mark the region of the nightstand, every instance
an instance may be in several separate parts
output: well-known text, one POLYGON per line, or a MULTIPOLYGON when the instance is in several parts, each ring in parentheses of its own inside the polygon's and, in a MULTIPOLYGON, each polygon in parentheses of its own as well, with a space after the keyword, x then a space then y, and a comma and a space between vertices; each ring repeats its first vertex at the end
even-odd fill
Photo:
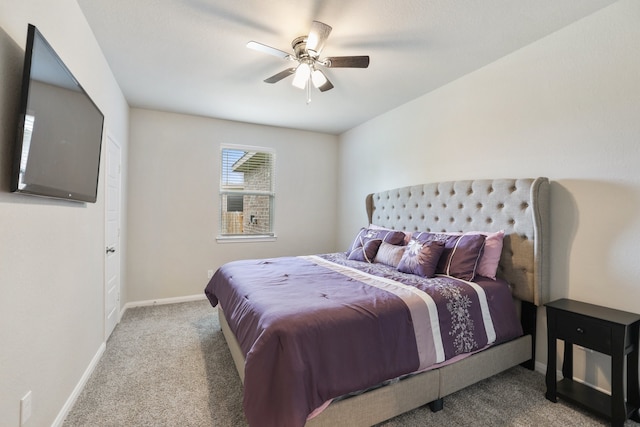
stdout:
POLYGON ((639 371, 639 335, 640 315, 566 299, 561 299, 556 301, 546 304, 548 344, 548 353, 546 379, 547 390, 545 395, 548 400, 556 403, 558 396, 612 420, 612 426, 622 426, 628 417, 640 422, 638 411, 640 406, 639 371), (581 346, 611 356, 611 396, 573 380, 573 344, 581 346), (562 368, 563 379, 556 382, 556 362, 557 338, 564 341, 564 356, 562 368), (627 394, 625 403, 624 382, 624 370, 625 358, 627 363, 627 394))

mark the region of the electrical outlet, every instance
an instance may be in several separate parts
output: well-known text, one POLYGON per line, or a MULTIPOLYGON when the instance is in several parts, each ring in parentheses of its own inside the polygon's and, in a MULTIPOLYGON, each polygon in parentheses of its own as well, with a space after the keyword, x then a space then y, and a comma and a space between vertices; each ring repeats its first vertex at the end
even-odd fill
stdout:
POLYGON ((213 270, 209 270, 208 269, 207 274, 208 279, 211 279, 213 276, 214 272, 213 270))
POLYGON ((32 392, 28 391, 25 395, 20 402, 20 426, 24 425, 30 417, 32 412, 32 392))

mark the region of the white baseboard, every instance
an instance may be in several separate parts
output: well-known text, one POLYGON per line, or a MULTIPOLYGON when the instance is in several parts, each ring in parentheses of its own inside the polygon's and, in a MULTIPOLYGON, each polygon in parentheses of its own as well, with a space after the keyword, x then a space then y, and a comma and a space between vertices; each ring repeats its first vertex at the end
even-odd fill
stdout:
POLYGON ((67 400, 56 418, 52 424, 52 427, 58 427, 62 425, 69 412, 72 408, 83 389, 86 383, 95 369, 103 354, 106 348, 106 344, 103 342, 100 346, 97 352, 92 359, 89 365, 83 374, 80 380, 67 400))
MULTIPOLYGON (((106 343, 103 342, 96 353, 71 394, 63 406, 58 415, 52 424, 52 427, 61 427, 66 417, 72 408, 94 370, 100 360, 106 349, 106 343)), ((203 294, 189 296, 161 299, 134 302, 126 303, 120 314, 120 319, 128 308, 146 306, 159 305, 203 300, 207 297, 203 294)))
POLYGON ((205 293, 193 295, 180 297, 167 298, 139 301, 137 301, 126 303, 122 309, 120 315, 121 319, 127 309, 136 307, 140 307, 158 305, 170 304, 202 300, 206 298, 205 293))

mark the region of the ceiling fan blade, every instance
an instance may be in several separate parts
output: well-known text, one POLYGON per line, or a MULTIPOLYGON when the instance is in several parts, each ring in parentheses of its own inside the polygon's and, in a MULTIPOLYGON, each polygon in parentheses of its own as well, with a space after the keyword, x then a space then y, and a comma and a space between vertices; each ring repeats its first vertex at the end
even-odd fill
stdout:
POLYGON ((294 68, 289 68, 278 73, 264 80, 264 82, 269 83, 275 83, 295 73, 296 69, 294 68))
POLYGON ((246 47, 264 53, 279 57, 283 59, 289 59, 293 56, 288 53, 283 51, 263 44, 255 41, 251 41, 247 43, 246 47))
POLYGON ((322 92, 324 92, 334 88, 333 84, 329 80, 326 75, 322 70, 315 69, 311 76, 314 86, 322 92))
POLYGON ((370 60, 368 56, 344 56, 342 57, 329 57, 324 60, 327 62, 327 67, 336 68, 368 68, 370 60))
POLYGON ((333 84, 327 79, 326 83, 319 87, 318 88, 321 92, 325 92, 334 88, 333 84))
POLYGON ((310 32, 308 36, 307 41, 306 48, 310 55, 314 57, 318 56, 323 48, 326 41, 333 27, 318 21, 313 21, 310 32))

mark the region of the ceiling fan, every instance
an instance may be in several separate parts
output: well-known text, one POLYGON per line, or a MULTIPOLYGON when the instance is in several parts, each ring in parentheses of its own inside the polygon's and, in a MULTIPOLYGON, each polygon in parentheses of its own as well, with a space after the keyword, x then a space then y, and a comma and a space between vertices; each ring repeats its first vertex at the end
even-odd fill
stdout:
POLYGON ((320 57, 321 52, 333 27, 318 21, 313 21, 309 34, 305 36, 299 36, 292 41, 293 54, 253 41, 247 42, 247 47, 264 53, 273 55, 289 61, 294 61, 298 63, 295 67, 288 68, 264 80, 267 83, 275 83, 289 76, 294 74, 293 86, 302 89, 307 89, 307 103, 310 103, 311 84, 322 92, 330 90, 334 87, 322 70, 322 67, 331 68, 367 68, 369 64, 369 56, 358 56, 320 57))

